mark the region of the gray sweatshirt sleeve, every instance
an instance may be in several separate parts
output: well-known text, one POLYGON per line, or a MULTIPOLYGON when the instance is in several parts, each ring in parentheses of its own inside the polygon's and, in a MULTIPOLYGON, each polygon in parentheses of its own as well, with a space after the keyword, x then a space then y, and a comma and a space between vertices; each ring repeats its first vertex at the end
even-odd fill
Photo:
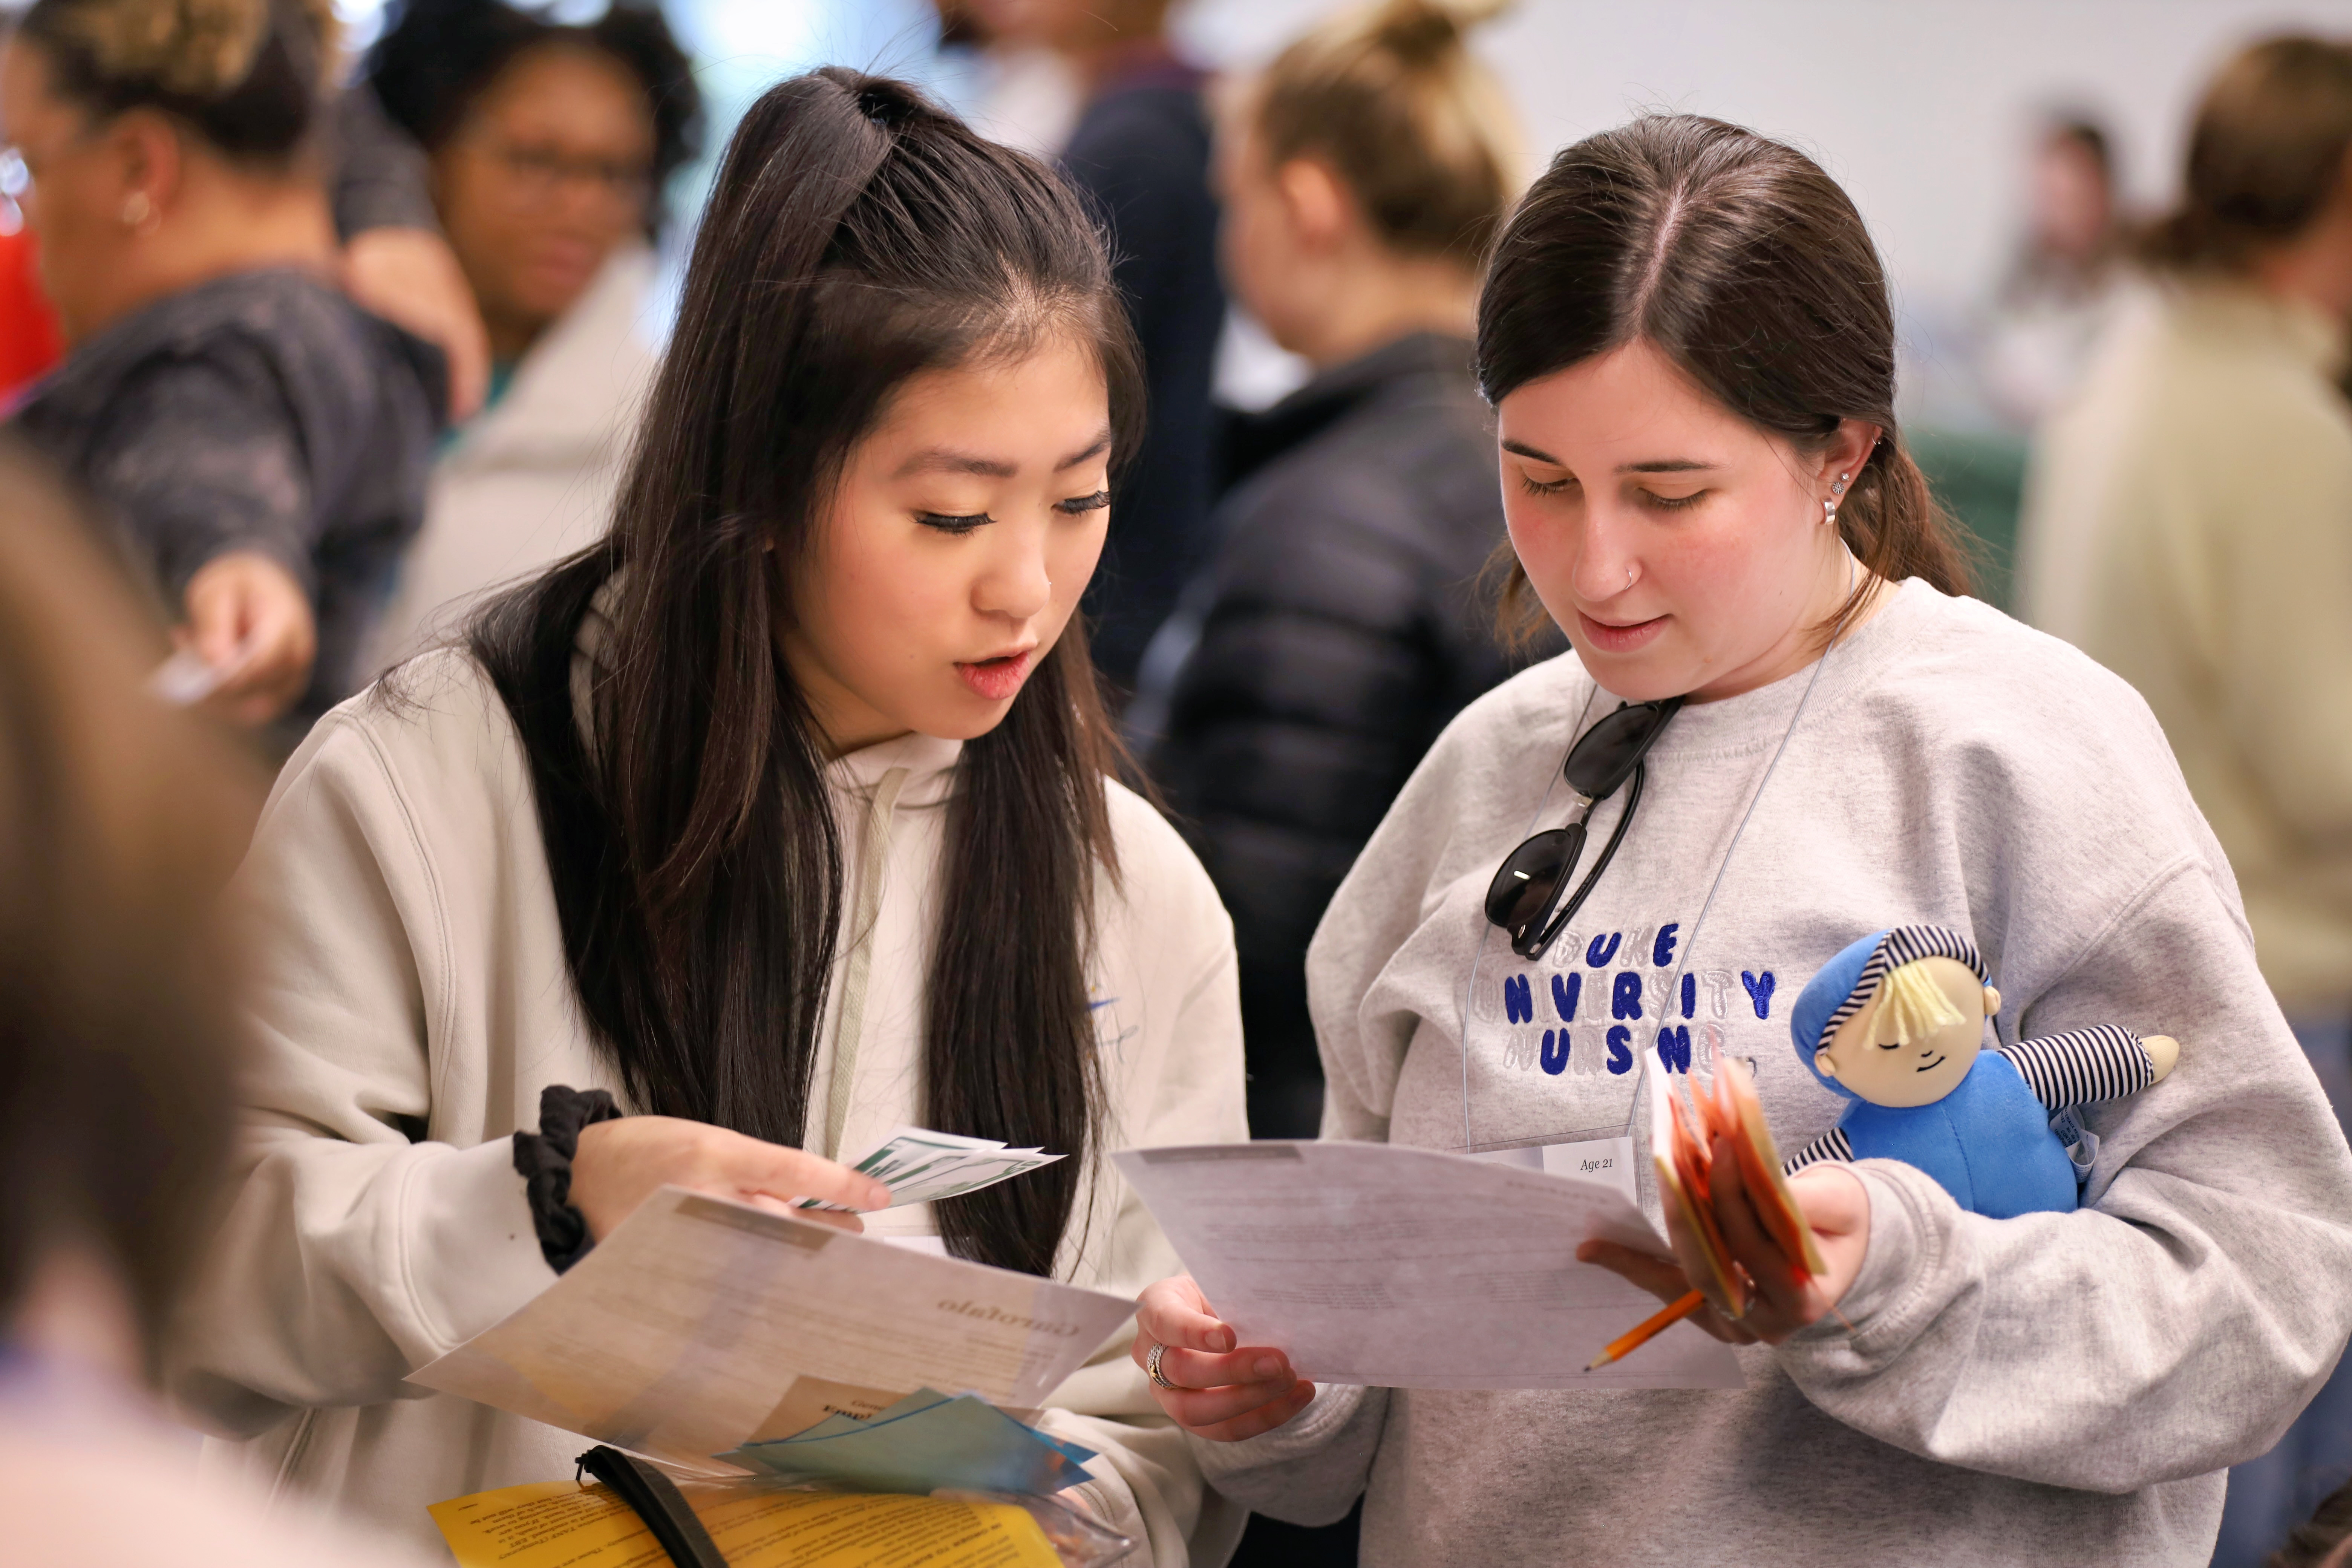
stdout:
POLYGON ((1871 1236, 1864 1268, 1843 1304, 1854 1331, 1826 1319, 1783 1346, 1780 1364, 1816 1406, 1856 1429, 1919 1456, 2027 1481, 2116 1494, 2212 1471, 2267 1450, 2330 1372, 2352 1328, 2352 1292, 2318 1286, 2352 1278, 2352 1166, 2342 1134, 2256 969, 2252 944, 2213 872, 2191 857, 2159 875, 2025 1011, 2018 1028, 2050 1034, 2107 1021, 2179 1038, 2180 1063, 2163 1083, 2088 1113, 2103 1142, 2082 1209, 1996 1220, 1962 1212, 1933 1180, 1907 1165, 1875 1160, 1855 1165, 1871 1194, 1871 1236))

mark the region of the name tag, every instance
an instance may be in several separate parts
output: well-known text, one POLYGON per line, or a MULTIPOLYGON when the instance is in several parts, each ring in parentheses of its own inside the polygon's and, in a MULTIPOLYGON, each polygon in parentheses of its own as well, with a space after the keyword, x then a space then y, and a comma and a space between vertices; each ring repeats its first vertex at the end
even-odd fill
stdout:
POLYGON ((1612 1138, 1545 1146, 1541 1151, 1543 1169, 1549 1173, 1612 1185, 1623 1194, 1628 1203, 1639 1207, 1633 1140, 1628 1135, 1612 1138))

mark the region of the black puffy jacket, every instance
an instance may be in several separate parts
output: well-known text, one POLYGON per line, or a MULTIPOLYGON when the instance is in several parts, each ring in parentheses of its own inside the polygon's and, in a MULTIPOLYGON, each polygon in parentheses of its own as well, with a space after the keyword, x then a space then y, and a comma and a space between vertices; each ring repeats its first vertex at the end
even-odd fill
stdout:
POLYGON ((1219 552, 1146 664, 1137 718, 1160 732, 1146 742, 1150 768, 1234 916, 1238 947, 1253 1130, 1258 1136, 1313 1136, 1322 1081, 1305 994, 1304 952, 1329 898, 1426 749, 1463 706, 1517 668, 1496 642, 1481 569, 1503 537, 1495 445, 1464 340, 1416 333, 1322 374, 1269 410, 1237 419, 1226 444, 1232 486, 1218 507, 1219 552))

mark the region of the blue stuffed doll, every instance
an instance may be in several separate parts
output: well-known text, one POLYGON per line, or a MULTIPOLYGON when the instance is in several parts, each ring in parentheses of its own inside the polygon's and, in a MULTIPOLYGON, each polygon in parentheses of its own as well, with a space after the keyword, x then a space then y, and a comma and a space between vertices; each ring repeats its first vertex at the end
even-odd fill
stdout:
POLYGON ((1790 1172, 1818 1161, 1890 1157, 1920 1168, 1945 1187, 1963 1209, 1994 1217, 2075 1208, 2076 1166, 2052 1124, 2055 1112, 2137 1091, 2162 1079, 2178 1059, 2178 1043, 2104 1025, 1981 1052, 1987 1017, 2000 1006, 1981 959, 1970 941, 1943 927, 1913 924, 1871 934, 1845 948, 1805 986, 1790 1016, 1797 1055, 1826 1087, 1852 1101, 1833 1129, 1785 1163, 1790 1172))

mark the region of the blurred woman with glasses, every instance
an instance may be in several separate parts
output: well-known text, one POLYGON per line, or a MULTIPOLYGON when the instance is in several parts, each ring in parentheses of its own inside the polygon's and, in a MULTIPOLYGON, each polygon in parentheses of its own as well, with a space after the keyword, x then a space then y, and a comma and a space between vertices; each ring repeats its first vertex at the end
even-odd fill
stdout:
POLYGON ((415 650, 453 621, 457 603, 592 542, 608 521, 625 426, 651 375, 656 349, 648 323, 657 192, 697 146, 700 104, 688 63, 654 4, 615 4, 593 25, 566 26, 496 0, 407 0, 367 57, 367 81, 393 122, 425 150, 436 213, 481 307, 493 356, 488 406, 451 437, 435 469, 425 529, 406 556, 373 652, 379 666, 415 650))

